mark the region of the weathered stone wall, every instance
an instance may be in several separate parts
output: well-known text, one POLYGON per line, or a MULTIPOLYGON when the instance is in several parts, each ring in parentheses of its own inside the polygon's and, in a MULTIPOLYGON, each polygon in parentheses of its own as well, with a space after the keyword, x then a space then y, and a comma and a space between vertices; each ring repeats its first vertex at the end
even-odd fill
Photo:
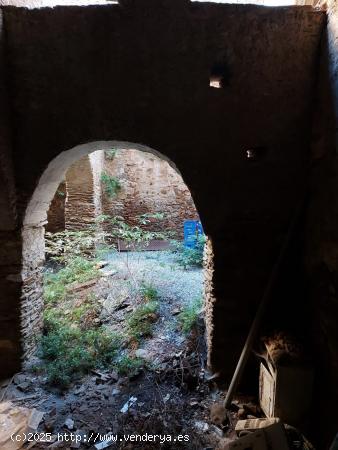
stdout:
MULTIPOLYGON (((288 223, 308 178, 307 166, 311 136, 311 122, 320 38, 325 21, 325 14, 306 7, 269 8, 250 6, 193 3, 183 0, 123 0, 121 4, 98 7, 27 10, 18 8, 3 7, 6 27, 6 54, 10 75, 7 87, 11 95, 12 118, 15 124, 14 160, 15 176, 20 201, 19 218, 27 224, 40 222, 56 189, 75 154, 83 156, 90 151, 90 147, 72 147, 100 139, 120 148, 155 149, 176 165, 191 192, 206 232, 212 242, 214 254, 212 280, 214 302, 208 316, 214 328, 209 332, 210 363, 215 370, 222 370, 227 379, 231 375, 287 228, 288 223), (210 75, 221 67, 223 79, 222 89, 209 87, 210 75), (246 151, 254 146, 266 149, 257 160, 247 160, 246 151)), ((297 294, 290 288, 288 301, 300 304, 297 294)), ((13 325, 15 329, 17 311, 13 311, 13 325)))
POLYGON ((100 214, 102 209, 101 202, 101 194, 100 175, 102 171, 103 158, 102 157, 102 152, 98 151, 84 157, 72 164, 66 173, 66 191, 65 214, 65 229, 70 230, 82 230, 95 223, 96 217, 100 214))
POLYGON ((103 212, 102 197, 102 193, 101 176, 104 166, 104 151, 100 150, 94 152, 89 155, 92 172, 93 188, 93 198, 94 206, 95 218, 102 214, 103 212))
POLYGON ((60 232, 65 230, 65 212, 66 190, 66 185, 65 181, 62 181, 57 189, 53 198, 50 204, 47 214, 47 223, 45 226, 45 230, 52 233, 60 232))
POLYGON ((22 267, 22 278, 23 288, 21 300, 20 314, 21 318, 21 334, 23 355, 21 355, 25 361, 36 349, 37 340, 42 329, 43 291, 42 279, 43 275, 43 267, 45 259, 44 234, 44 226, 37 227, 24 227, 22 233, 23 244, 22 267))
POLYGON ((66 173, 66 188, 67 194, 65 208, 65 228, 68 230, 80 230, 94 223, 95 219, 94 191, 93 188, 93 176, 89 156, 85 156, 71 166, 66 173))
POLYGON ((214 287, 213 283, 214 277, 214 258, 212 242, 210 238, 207 238, 204 249, 203 267, 204 269, 204 316, 206 327, 206 337, 208 348, 208 364, 211 368, 212 362, 210 357, 212 352, 212 348, 211 344, 213 340, 214 326, 214 317, 213 313, 214 309, 214 304, 216 300, 214 294, 214 287))
POLYGON ((139 225, 138 216, 148 213, 165 213, 165 220, 154 220, 143 228, 153 231, 172 231, 178 239, 183 237, 183 221, 189 219, 198 220, 198 215, 190 193, 179 174, 164 160, 154 155, 132 149, 117 151, 113 159, 105 158, 104 172, 118 179, 121 185, 121 189, 113 198, 104 193, 103 209, 105 214, 122 216, 129 225, 139 225))
POLYGON ((46 231, 53 232, 62 231, 66 229, 73 230, 77 230, 85 228, 94 223, 96 217, 102 213, 102 201, 101 174, 103 169, 104 159, 104 151, 95 151, 73 163, 67 171, 65 179, 58 187, 48 209, 47 218, 46 231))

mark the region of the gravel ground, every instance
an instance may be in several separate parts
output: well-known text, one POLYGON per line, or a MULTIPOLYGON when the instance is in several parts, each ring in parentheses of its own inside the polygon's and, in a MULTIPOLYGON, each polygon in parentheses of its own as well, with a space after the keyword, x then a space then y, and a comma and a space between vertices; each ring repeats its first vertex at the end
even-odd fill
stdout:
POLYGON ((150 286, 156 290, 157 296, 159 320, 154 324, 153 337, 143 340, 142 347, 151 353, 157 359, 170 352, 180 351, 185 345, 186 336, 181 331, 178 322, 178 314, 188 305, 203 297, 203 270, 199 268, 186 270, 176 263, 174 254, 168 251, 146 251, 141 252, 115 252, 108 255, 105 260, 110 262, 103 270, 107 275, 101 284, 99 295, 102 299, 102 306, 101 319, 104 324, 113 331, 120 331, 125 327, 127 315, 137 307, 141 286, 150 286))
POLYGON ((137 283, 144 283, 152 286, 156 288, 161 299, 174 299, 183 304, 188 304, 193 301, 202 296, 203 284, 203 270, 199 268, 186 270, 179 266, 175 261, 175 255, 168 251, 150 251, 146 252, 116 252, 109 254, 106 258, 110 265, 105 268, 105 271, 116 270, 119 278, 123 277, 137 283))

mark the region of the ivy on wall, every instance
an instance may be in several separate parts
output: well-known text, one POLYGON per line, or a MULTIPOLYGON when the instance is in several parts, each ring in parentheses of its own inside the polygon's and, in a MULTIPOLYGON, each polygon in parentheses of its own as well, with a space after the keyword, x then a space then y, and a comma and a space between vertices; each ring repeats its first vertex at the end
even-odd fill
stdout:
POLYGON ((103 185, 104 189, 105 192, 108 197, 112 197, 116 196, 121 189, 121 184, 119 180, 116 177, 112 176, 105 172, 101 172, 101 181, 103 185))

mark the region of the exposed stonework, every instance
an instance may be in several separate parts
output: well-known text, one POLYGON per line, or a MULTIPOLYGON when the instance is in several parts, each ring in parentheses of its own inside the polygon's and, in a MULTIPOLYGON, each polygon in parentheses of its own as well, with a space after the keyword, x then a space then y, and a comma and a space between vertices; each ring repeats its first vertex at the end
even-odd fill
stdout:
POLYGON ((155 220, 143 228, 153 231, 161 231, 165 230, 174 232, 176 237, 183 238, 183 221, 189 219, 198 220, 198 214, 188 189, 181 177, 167 162, 154 155, 145 153, 138 150, 129 149, 117 151, 113 159, 106 158, 104 168, 106 173, 118 179, 121 184, 121 190, 113 197, 104 194, 103 210, 105 214, 122 216, 129 225, 139 225, 138 216, 147 213, 165 213, 165 220, 155 220))
POLYGON ((45 226, 46 231, 54 233, 59 232, 65 230, 65 212, 66 190, 66 185, 65 181, 62 181, 56 191, 52 201, 49 207, 47 215, 47 223, 45 226))
POLYGON ((212 340, 214 325, 214 304, 216 300, 214 294, 213 278, 214 268, 214 258, 212 244, 211 239, 207 238, 205 245, 204 252, 204 258, 203 262, 204 272, 204 314, 206 326, 206 336, 208 348, 208 365, 212 366, 211 358, 212 352, 212 340))
POLYGON ((96 151, 74 163, 66 173, 66 183, 61 183, 55 194, 48 211, 46 230, 53 232, 69 229, 81 229, 93 223, 95 218, 102 213, 113 216, 118 215, 124 217, 127 223, 131 225, 139 224, 139 216, 146 213, 165 212, 165 220, 154 220, 142 227, 152 231, 171 230, 177 238, 183 238, 183 220, 198 220, 198 215, 190 193, 177 171, 164 160, 155 155, 136 150, 129 149, 117 151, 113 159, 104 158, 104 151, 96 151), (121 184, 122 188, 117 194, 111 197, 106 193, 101 178, 103 172, 118 179, 121 184))
POLYGON ((103 152, 98 151, 84 157, 72 164, 66 173, 66 191, 65 214, 65 229, 70 230, 80 230, 94 224, 96 217, 100 214, 102 209, 101 202, 101 196, 100 175, 102 170, 103 156, 103 152))
POLYGON ((23 358, 27 359, 36 348, 36 341, 42 329, 43 292, 42 285, 43 266, 45 258, 44 237, 44 227, 25 227, 22 232, 23 244, 23 253, 22 258, 23 262, 22 271, 22 278, 23 288, 21 300, 21 334, 23 353, 23 358))
POLYGON ((104 151, 98 149, 98 151, 91 153, 89 156, 92 171, 93 189, 93 195, 94 209, 95 217, 98 217, 103 212, 102 199, 102 194, 101 175, 104 168, 104 151))

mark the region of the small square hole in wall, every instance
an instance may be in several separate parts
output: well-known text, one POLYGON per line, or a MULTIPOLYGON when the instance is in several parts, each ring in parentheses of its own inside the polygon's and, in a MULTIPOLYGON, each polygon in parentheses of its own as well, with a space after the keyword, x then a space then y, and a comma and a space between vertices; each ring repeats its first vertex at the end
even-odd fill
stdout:
POLYGON ((221 63, 215 63, 211 69, 210 71, 209 82, 209 86, 213 88, 223 88, 230 85, 230 78, 231 76, 229 68, 227 64, 223 62, 219 62, 221 63))
POLYGON ((210 87, 215 88, 221 88, 222 86, 222 77, 218 76, 210 76, 210 84, 209 82, 210 87))
POLYGON ((258 161, 265 158, 267 153, 267 148, 265 147, 259 146, 257 147, 252 147, 245 150, 245 156, 247 160, 252 161, 258 161))

